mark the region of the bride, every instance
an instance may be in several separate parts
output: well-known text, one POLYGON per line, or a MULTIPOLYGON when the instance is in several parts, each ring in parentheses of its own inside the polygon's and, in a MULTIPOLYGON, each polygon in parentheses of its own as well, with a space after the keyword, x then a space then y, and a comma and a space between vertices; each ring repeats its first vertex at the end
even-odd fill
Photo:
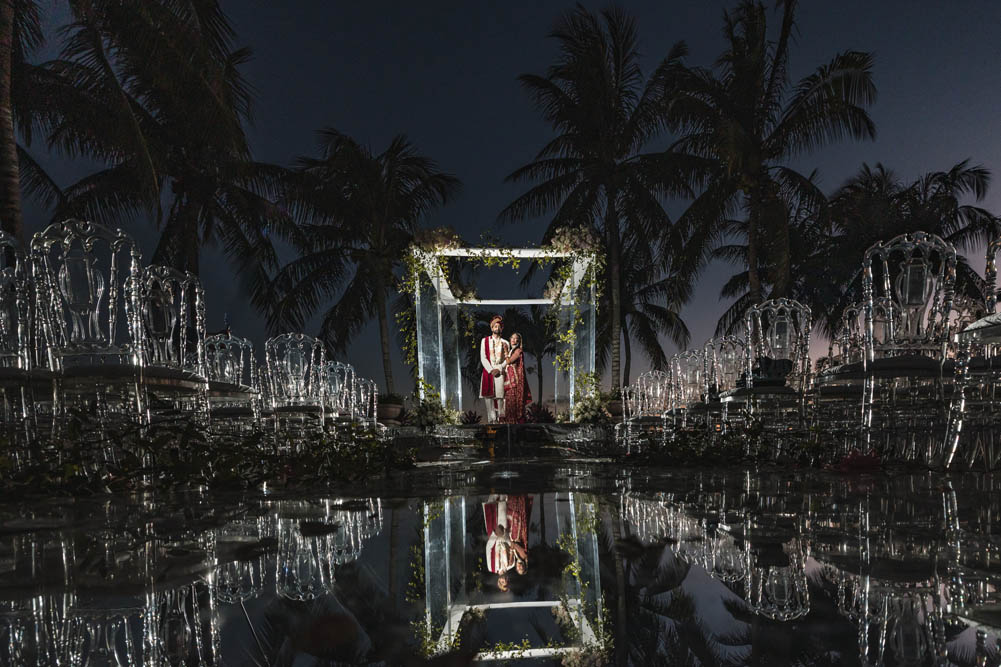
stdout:
POLYGON ((532 401, 531 392, 525 378, 524 355, 522 345, 522 336, 518 333, 512 333, 509 342, 511 350, 507 359, 504 386, 505 405, 504 422, 509 423, 524 423, 526 419, 525 412, 527 407, 532 401))

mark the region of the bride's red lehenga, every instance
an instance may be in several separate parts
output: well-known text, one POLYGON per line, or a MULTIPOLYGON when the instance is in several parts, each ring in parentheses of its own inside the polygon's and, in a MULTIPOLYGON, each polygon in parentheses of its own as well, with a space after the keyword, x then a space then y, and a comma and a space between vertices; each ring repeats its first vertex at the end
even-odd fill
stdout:
POLYGON ((504 423, 525 423, 526 419, 525 415, 527 406, 532 402, 532 395, 525 378, 524 357, 522 350, 519 346, 511 354, 508 360, 508 364, 505 370, 506 375, 504 388, 505 406, 504 423))

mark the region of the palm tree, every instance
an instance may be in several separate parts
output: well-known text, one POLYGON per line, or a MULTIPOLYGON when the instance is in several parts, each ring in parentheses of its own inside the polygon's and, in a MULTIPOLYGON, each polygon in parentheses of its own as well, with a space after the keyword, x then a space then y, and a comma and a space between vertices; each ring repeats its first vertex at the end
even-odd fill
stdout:
MULTIPOLYGON (((781 24, 775 41, 768 36, 765 5, 751 0, 743 0, 733 12, 724 13, 724 36, 728 45, 712 68, 694 68, 670 81, 671 126, 683 134, 671 150, 711 162, 709 184, 678 221, 688 233, 708 246, 723 236, 727 221, 742 210, 746 218, 748 285, 750 303, 762 301, 761 264, 772 264, 768 278, 772 283, 771 296, 787 296, 791 287, 789 204, 781 196, 782 190, 796 189, 807 180, 788 166, 788 161, 806 152, 845 138, 870 139, 876 135, 874 125, 866 110, 875 98, 876 90, 872 80, 872 54, 850 50, 836 55, 826 64, 792 85, 788 75, 791 40, 795 29, 796 0, 783 0, 781 24)), ((688 251, 693 257, 705 256, 704 249, 690 245, 688 251)))
POLYGON ((394 286, 394 276, 420 225, 433 210, 451 201, 461 188, 458 178, 438 170, 434 161, 420 154, 404 135, 396 136, 383 152, 376 154, 334 128, 320 131, 320 157, 299 157, 295 172, 289 177, 284 201, 300 225, 299 256, 282 268, 275 278, 269 320, 271 328, 299 328, 334 296, 338 299, 324 311, 319 335, 336 351, 344 351, 355 333, 374 317, 378 322, 387 392, 394 393, 386 299, 394 286))
POLYGON ((674 45, 653 76, 645 81, 639 63, 635 22, 619 8, 606 9, 598 16, 579 6, 561 17, 550 35, 559 42, 560 54, 545 76, 525 73, 518 78, 556 134, 529 163, 507 176, 507 182, 534 182, 533 186, 502 211, 501 220, 522 220, 553 213, 544 241, 562 227, 595 227, 607 250, 606 281, 611 303, 611 383, 614 388, 621 386, 620 352, 621 325, 622 241, 625 231, 631 229, 652 244, 665 237, 672 224, 659 199, 665 194, 690 193, 689 183, 675 174, 685 173, 671 167, 671 158, 661 153, 649 154, 641 152, 664 128, 663 80, 680 67, 686 50, 683 44, 674 45))
MULTIPOLYGON (((621 291, 620 295, 624 353, 623 383, 628 384, 630 376, 633 338, 655 369, 666 369, 668 359, 659 337, 664 334, 680 349, 685 349, 690 341, 689 330, 679 314, 680 308, 691 296, 693 286, 692 273, 681 274, 658 260, 645 240, 628 232, 626 236, 623 252, 621 291)), ((609 324, 606 318, 599 318, 600 327, 605 330, 609 324)), ((610 337, 601 332, 597 338, 602 341, 608 341, 610 337)))
MULTIPOLYGON (((943 171, 928 172, 911 182, 905 182, 881 163, 871 167, 866 164, 833 194, 817 220, 818 238, 804 261, 804 274, 815 276, 803 297, 817 315, 823 332, 829 335, 835 331, 845 307, 861 299, 861 260, 866 249, 880 240, 887 240, 900 234, 920 231, 934 233, 964 251, 979 249, 1001 233, 1001 219, 980 206, 961 202, 970 196, 977 204, 985 198, 990 182, 990 171, 965 159, 943 171)), ((957 269, 957 292, 982 302, 985 288, 982 279, 961 255, 957 269)))
POLYGON ((19 166, 19 149, 16 130, 18 113, 17 92, 23 88, 27 57, 42 43, 42 35, 39 9, 33 0, 6 0, 0 3, 0 228, 19 239, 23 237, 23 225, 21 207, 21 190, 19 166))
MULTIPOLYGON (((260 299, 278 262, 270 238, 276 235, 290 237, 294 232, 283 212, 271 203, 283 170, 252 160, 243 126, 249 118, 252 94, 239 69, 250 57, 249 49, 232 49, 233 30, 217 1, 167 0, 132 2, 99 0, 69 3, 71 22, 61 29, 63 45, 59 58, 39 66, 22 63, 15 107, 19 131, 28 143, 33 132, 45 134, 50 148, 71 157, 86 156, 104 166, 62 191, 19 146, 21 177, 26 190, 54 210, 54 217, 79 216, 118 227, 125 220, 146 216, 163 232, 152 261, 198 272, 200 245, 219 242, 240 271, 241 278, 260 299)), ((17 0, 27 26, 37 23, 37 9, 30 0, 17 0)))

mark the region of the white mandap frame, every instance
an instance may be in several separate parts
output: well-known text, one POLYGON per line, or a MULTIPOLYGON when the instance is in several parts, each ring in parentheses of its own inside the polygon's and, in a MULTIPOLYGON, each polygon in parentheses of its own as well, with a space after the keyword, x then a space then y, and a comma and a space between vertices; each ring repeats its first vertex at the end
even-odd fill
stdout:
MULTIPOLYGON (((566 407, 572 415, 574 400, 574 388, 578 375, 595 372, 595 293, 593 281, 586 278, 595 265, 594 256, 529 248, 513 249, 491 248, 452 248, 428 251, 414 248, 414 256, 422 271, 416 283, 415 297, 418 377, 438 390, 443 403, 461 410, 463 397, 461 339, 458 315, 463 307, 545 305, 559 308, 559 331, 568 331, 572 325, 576 334, 564 346, 573 345, 570 368, 562 369, 556 366, 555 357, 565 350, 557 349, 554 358, 554 396, 557 409, 566 407), (456 258, 474 261, 495 258, 501 259, 548 260, 572 259, 572 270, 569 277, 555 297, 498 299, 462 298, 455 295, 439 263, 439 258, 456 258)), ((419 383, 422 398, 425 383, 419 383)))

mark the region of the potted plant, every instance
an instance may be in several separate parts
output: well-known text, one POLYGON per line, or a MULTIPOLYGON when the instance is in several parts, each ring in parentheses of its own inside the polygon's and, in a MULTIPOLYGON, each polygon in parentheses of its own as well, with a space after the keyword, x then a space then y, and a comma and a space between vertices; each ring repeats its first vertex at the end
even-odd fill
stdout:
POLYGON ((617 387, 605 395, 605 407, 613 420, 619 420, 623 414, 623 403, 621 389, 617 387))
POLYGON ((387 394, 378 398, 377 417, 380 422, 394 422, 398 421, 403 410, 404 404, 404 398, 396 394, 387 394))

